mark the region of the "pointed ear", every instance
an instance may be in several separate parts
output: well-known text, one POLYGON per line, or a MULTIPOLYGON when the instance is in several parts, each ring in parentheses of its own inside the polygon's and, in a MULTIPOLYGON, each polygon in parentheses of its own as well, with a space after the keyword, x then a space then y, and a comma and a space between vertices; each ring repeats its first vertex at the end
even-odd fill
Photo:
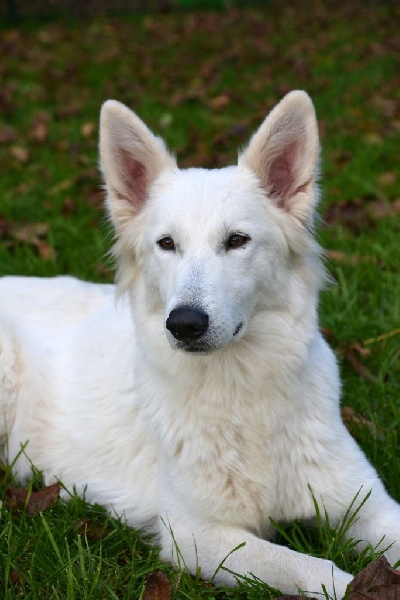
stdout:
POLYGON ((281 208, 308 225, 312 225, 314 208, 318 198, 316 182, 318 174, 319 156, 319 143, 317 122, 313 104, 309 96, 304 91, 295 91, 286 95, 271 112, 251 139, 249 144, 239 158, 239 164, 248 168, 255 173, 268 196, 281 208))
POLYGON ((162 140, 154 136, 144 123, 131 111, 125 105, 113 100, 109 100, 102 105, 100 120, 100 162, 107 189, 107 206, 114 225, 119 232, 138 213, 148 197, 149 188, 163 170, 176 167, 176 162, 166 149, 162 140))

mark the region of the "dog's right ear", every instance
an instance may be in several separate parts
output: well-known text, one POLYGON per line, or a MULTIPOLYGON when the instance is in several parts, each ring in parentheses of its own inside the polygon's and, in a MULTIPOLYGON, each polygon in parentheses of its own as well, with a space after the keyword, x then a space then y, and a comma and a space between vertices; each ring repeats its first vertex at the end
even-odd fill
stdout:
POLYGON ((174 158, 169 154, 162 140, 156 137, 138 117, 124 105, 114 100, 108 100, 102 106, 100 118, 100 163, 107 189, 107 206, 113 223, 117 232, 121 232, 125 227, 140 210, 148 196, 150 186, 164 169, 173 169, 177 166, 174 158))

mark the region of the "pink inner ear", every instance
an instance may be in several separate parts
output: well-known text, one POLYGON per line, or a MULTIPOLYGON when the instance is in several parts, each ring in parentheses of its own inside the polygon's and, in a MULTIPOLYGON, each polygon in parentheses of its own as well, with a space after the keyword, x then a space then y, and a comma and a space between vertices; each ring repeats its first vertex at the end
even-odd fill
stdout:
POLYGON ((146 169, 143 163, 133 157, 125 150, 121 149, 119 153, 122 176, 122 189, 118 191, 118 197, 127 201, 135 207, 138 208, 145 202, 147 195, 147 176, 146 169))
POLYGON ((294 172, 298 149, 296 143, 293 143, 282 150, 280 154, 275 158, 273 160, 268 173, 269 193, 274 197, 279 198, 283 201, 288 198, 289 194, 293 191, 295 176, 294 172))
POLYGON ((269 176, 270 192, 274 197, 281 197, 286 195, 291 186, 292 181, 290 164, 282 157, 277 158, 279 159, 274 160, 270 168, 269 176))

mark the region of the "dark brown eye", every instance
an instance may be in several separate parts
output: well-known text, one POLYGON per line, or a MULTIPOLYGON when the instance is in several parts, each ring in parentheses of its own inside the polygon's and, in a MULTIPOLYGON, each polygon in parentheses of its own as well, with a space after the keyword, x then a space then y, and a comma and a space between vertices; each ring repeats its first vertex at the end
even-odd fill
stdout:
POLYGON ((243 246, 247 243, 250 238, 248 236, 241 234, 232 234, 228 239, 226 245, 227 249, 233 249, 238 248, 243 246))
POLYGON ((157 243, 162 250, 167 250, 172 251, 170 250, 175 250, 175 246, 174 242, 172 238, 168 236, 161 238, 157 243))

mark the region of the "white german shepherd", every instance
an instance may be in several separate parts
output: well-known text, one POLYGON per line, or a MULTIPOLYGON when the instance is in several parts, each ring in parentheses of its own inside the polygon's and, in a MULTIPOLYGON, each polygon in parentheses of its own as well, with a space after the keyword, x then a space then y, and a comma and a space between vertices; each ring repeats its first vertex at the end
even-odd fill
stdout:
POLYGON ((86 283, 67 277, 50 279, 4 277, 0 286, 0 410, 5 459, 13 461, 24 443, 29 442, 14 466, 19 478, 29 478, 32 463, 43 472, 47 483, 59 478, 69 489, 74 485, 88 498, 127 518, 131 525, 156 533, 165 559, 178 563, 176 547, 186 567, 193 572, 200 566, 202 575, 221 584, 235 584, 233 573, 252 575, 289 594, 302 590, 320 592, 323 583, 330 594, 342 597, 352 577, 327 560, 301 554, 270 542, 274 532, 270 520, 311 519, 315 514, 313 496, 326 509, 333 524, 341 520, 360 488, 362 497, 373 491, 348 534, 361 543, 386 548, 391 563, 400 558, 400 506, 388 496, 379 478, 342 423, 339 410, 340 381, 334 355, 319 332, 317 313, 318 293, 324 278, 319 248, 312 235, 317 189, 319 144, 314 106, 306 93, 299 91, 288 94, 270 113, 239 158, 237 166, 214 170, 193 169, 179 170, 173 157, 136 115, 116 101, 105 102, 101 114, 101 164, 107 187, 107 206, 115 229, 119 292, 129 297, 129 303, 115 303, 115 286, 86 283))

